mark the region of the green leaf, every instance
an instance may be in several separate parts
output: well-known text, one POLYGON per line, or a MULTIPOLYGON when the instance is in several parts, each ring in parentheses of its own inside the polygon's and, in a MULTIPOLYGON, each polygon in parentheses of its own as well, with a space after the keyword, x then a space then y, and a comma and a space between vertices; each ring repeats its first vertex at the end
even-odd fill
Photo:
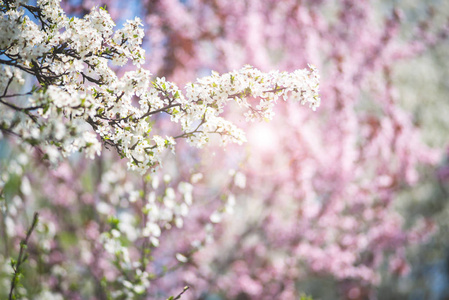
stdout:
POLYGON ((120 222, 119 219, 118 219, 114 216, 109 216, 108 218, 108 222, 112 229, 118 229, 118 226, 120 222))
POLYGON ((44 104, 43 113, 44 115, 49 109, 50 107, 47 103, 45 106, 44 104))

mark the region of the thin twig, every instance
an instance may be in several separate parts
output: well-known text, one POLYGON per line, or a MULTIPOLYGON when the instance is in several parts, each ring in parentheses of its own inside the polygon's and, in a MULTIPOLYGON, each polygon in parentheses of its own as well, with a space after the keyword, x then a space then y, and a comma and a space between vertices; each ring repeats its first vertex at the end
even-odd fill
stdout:
POLYGON ((38 222, 39 213, 38 215, 37 211, 34 215, 32 223, 26 235, 25 239, 23 239, 20 243, 20 250, 17 262, 13 262, 12 265, 14 272, 11 282, 11 286, 9 296, 9 300, 13 300, 13 293, 16 286, 16 282, 18 282, 18 278, 20 273, 20 268, 22 264, 26 261, 27 257, 25 253, 27 248, 28 241, 30 237, 38 222))
POLYGON ((185 286, 182 292, 179 294, 174 298, 171 299, 176 300, 177 300, 181 298, 182 295, 190 288, 189 286, 185 286))
POLYGON ((175 103, 177 104, 171 104, 167 106, 163 107, 160 109, 153 111, 148 112, 141 116, 139 119, 142 119, 146 117, 157 113, 166 111, 166 110, 174 107, 178 107, 182 105, 179 103, 175 103))
MULTIPOLYGON (((1 229, 3 241, 4 242, 5 254, 6 257, 9 257, 9 247, 8 236, 7 236, 5 220, 6 216, 6 210, 5 210, 0 213, 1 221, 1 229)), ((4 206, 5 205, 6 207, 6 201, 3 194, 4 190, 3 188, 0 192, 0 201, 2 201, 2 197, 5 202, 4 206)))

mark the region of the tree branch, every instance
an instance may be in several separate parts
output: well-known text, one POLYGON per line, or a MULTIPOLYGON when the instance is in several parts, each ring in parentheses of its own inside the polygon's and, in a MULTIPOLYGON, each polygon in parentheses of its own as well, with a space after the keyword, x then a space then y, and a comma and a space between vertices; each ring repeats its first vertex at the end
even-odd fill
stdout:
POLYGON ((38 215, 37 211, 34 215, 32 223, 30 227, 27 232, 25 239, 23 239, 20 243, 20 250, 19 254, 18 259, 15 263, 14 261, 11 262, 14 273, 11 282, 11 286, 9 296, 9 300, 12 300, 16 298, 13 296, 15 287, 16 287, 19 280, 19 275, 21 274, 21 270, 20 269, 22 265, 27 259, 28 257, 25 252, 26 252, 28 244, 28 241, 30 237, 38 222, 39 213, 38 215))

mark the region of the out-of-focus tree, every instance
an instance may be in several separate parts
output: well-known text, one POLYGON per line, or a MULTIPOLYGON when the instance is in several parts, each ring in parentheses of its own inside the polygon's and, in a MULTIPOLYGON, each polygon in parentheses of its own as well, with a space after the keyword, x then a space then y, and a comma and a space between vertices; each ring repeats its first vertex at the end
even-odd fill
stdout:
MULTIPOLYGON (((424 215, 407 224, 393 205, 399 194, 420 182, 417 167, 438 162, 438 152, 425 146, 426 132, 422 132, 414 114, 403 105, 404 100, 398 92, 396 76, 399 67, 414 61, 447 37, 447 23, 433 21, 441 17, 438 13, 419 16, 418 20, 406 21, 413 16, 399 7, 383 6, 371 1, 233 1, 145 1, 141 4, 148 26, 148 46, 155 59, 150 61, 151 69, 159 74, 183 81, 194 72, 204 72, 211 69, 220 71, 250 63, 266 70, 275 65, 288 70, 312 62, 323 70, 323 104, 320 116, 313 119, 289 104, 278 107, 276 113, 283 117, 266 126, 262 125, 251 127, 250 147, 241 167, 246 179, 246 186, 236 203, 246 203, 247 209, 237 212, 238 217, 223 227, 218 247, 197 256, 193 266, 206 265, 202 281, 194 271, 185 279, 188 284, 203 282, 204 290, 214 290, 231 297, 270 299, 278 297, 293 298, 298 289, 298 283, 313 275, 333 278, 341 288, 342 295, 354 299, 372 296, 372 287, 380 283, 378 270, 384 262, 394 274, 406 274, 409 269, 405 256, 406 246, 421 242, 433 229, 433 223, 424 215), (301 124, 302 131, 297 129, 296 124, 301 124)), ((236 156, 231 150, 225 157, 236 156)))
MULTIPOLYGON (((323 70, 322 94, 325 100, 319 118, 311 118, 290 104, 278 107, 276 114, 284 116, 267 126, 261 125, 251 127, 250 148, 236 160, 243 159, 241 170, 246 179, 246 186, 236 201, 247 208, 236 212, 236 218, 223 226, 217 248, 210 248, 207 256, 202 251, 192 263, 194 267, 185 277, 186 283, 196 286, 203 284, 199 291, 216 291, 230 297, 269 299, 280 297, 293 299, 300 288, 299 283, 313 276, 333 279, 341 289, 342 296, 354 299, 374 296, 372 287, 380 283, 378 269, 385 263, 394 274, 405 274, 409 269, 405 256, 406 246, 421 242, 433 229, 433 223, 424 215, 407 224, 394 207, 394 201, 401 192, 420 183, 417 167, 438 162, 438 151, 429 149, 424 141, 426 132, 422 132, 414 114, 403 105, 404 100, 398 92, 396 77, 398 67, 415 60, 447 37, 447 23, 434 21, 442 16, 438 13, 418 16, 417 20, 407 21, 412 18, 408 11, 370 1, 232 1, 143 1, 141 5, 147 26, 147 45, 155 59, 150 61, 151 69, 161 75, 183 81, 195 72, 204 72, 210 69, 221 71, 249 63, 266 70, 275 65, 287 70, 312 62, 323 70), (196 272, 197 266, 205 266, 203 273, 196 272)), ((221 161, 228 164, 236 152, 229 151, 221 161)), ((113 8, 114 2, 104 2, 113 8)))
MULTIPOLYGON (((92 164, 77 156, 51 172, 44 189, 35 189, 42 179, 38 175, 47 170, 41 163, 15 152, 4 156, 12 162, 8 169, 8 189, 13 196, 8 207, 18 214, 30 208, 30 203, 48 208, 41 212, 42 226, 37 228, 42 240, 31 252, 46 251, 44 256, 32 261, 46 286, 40 293, 46 297, 45 291, 76 299, 95 297, 137 295, 145 289, 151 299, 180 293, 185 284, 191 288, 181 296, 187 299, 218 297, 226 299, 297 299, 304 290, 334 298, 365 299, 376 296, 373 288, 382 283, 379 271, 383 266, 391 276, 406 274, 409 268, 405 255, 407 246, 420 244, 435 228, 429 214, 421 214, 408 222, 394 209, 399 196, 421 183, 419 168, 436 165, 440 151, 429 148, 423 140, 426 136, 413 111, 405 105, 397 75, 399 67, 410 63, 446 38, 448 29, 444 23, 433 23, 439 14, 424 16, 422 21, 407 25, 407 11, 370 1, 223 1, 193 1, 160 0, 135 2, 128 6, 120 2, 67 1, 64 8, 79 17, 89 13, 93 5, 105 5, 117 22, 127 12, 139 13, 145 25, 148 69, 154 74, 175 82, 185 82, 214 70, 224 73, 250 63, 264 71, 275 69, 291 71, 313 63, 322 71, 322 103, 319 114, 311 115, 293 103, 281 103, 274 110, 277 116, 271 123, 245 125, 232 106, 223 114, 248 132, 248 146, 201 150, 188 149, 181 140, 177 145, 179 155, 164 162, 164 172, 143 179, 123 171, 124 167, 113 153, 106 153, 92 164), (174 220, 156 228, 151 221, 155 202, 189 201, 194 198, 188 220, 181 206, 171 212, 174 220), (319 281, 321 289, 317 291, 309 282, 319 281), (117 251, 115 260, 103 250, 117 251), (108 232, 111 243, 105 243, 104 232, 108 232)), ((153 128, 159 128, 163 134, 173 135, 167 118, 155 115, 153 128)), ((26 230, 17 217, 1 219, 16 224, 3 227, 11 231, 9 236, 26 230)))

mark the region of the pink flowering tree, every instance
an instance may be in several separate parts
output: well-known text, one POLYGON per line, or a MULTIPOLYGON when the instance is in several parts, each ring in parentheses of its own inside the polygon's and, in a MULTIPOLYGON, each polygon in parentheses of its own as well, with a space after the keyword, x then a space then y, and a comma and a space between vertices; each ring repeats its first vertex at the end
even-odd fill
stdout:
POLYGON ((340 289, 330 291, 351 299, 366 299, 380 282, 379 269, 385 263, 393 274, 405 274, 409 268, 405 258, 405 247, 422 242, 434 229, 432 221, 422 218, 408 228, 393 207, 398 192, 419 182, 417 166, 436 163, 438 152, 425 146, 410 114, 399 105, 393 79, 395 62, 415 57, 444 38, 447 31, 417 26, 410 40, 399 39, 402 15, 398 9, 379 17, 375 5, 367 1, 344 1, 335 6, 325 1, 166 1, 140 1, 137 8, 113 1, 105 1, 106 9, 91 9, 96 4, 85 0, 76 5, 69 1, 62 6, 75 17, 68 17, 55 1, 38 1, 37 6, 7 1, 1 2, 1 65, 1 144, 2 266, 2 297, 27 296, 34 299, 142 299, 177 298, 196 299, 213 295, 226 299, 298 299, 309 278, 332 279, 340 289), (318 76, 315 68, 303 69, 309 62, 317 66, 322 75, 321 96, 324 100, 317 114, 303 108, 298 102, 318 108, 318 76), (125 21, 120 17, 138 12, 143 20, 125 21), (124 23, 123 29, 115 29, 113 20, 124 23), (203 74, 207 76, 179 88, 203 74))
MULTIPOLYGON (((380 8, 370 1, 345 1, 336 5, 323 1, 298 2, 294 1, 232 1, 143 1, 142 6, 148 26, 146 44, 155 58, 148 63, 156 73, 181 81, 209 69, 221 71, 248 63, 267 70, 276 67, 291 70, 311 62, 323 71, 322 95, 325 99, 318 115, 312 117, 289 103, 276 107, 275 113, 282 116, 268 125, 248 126, 250 144, 246 149, 216 154, 227 159, 210 158, 215 170, 217 163, 222 162, 224 168, 237 161, 246 182, 238 192, 236 217, 223 225, 213 247, 191 258, 192 269, 184 275, 186 284, 200 286, 197 291, 217 291, 231 297, 262 299, 284 298, 293 300, 298 293, 297 284, 311 276, 332 277, 341 287, 342 295, 354 299, 372 296, 372 287, 380 284, 379 267, 386 262, 391 273, 406 274, 409 268, 404 254, 408 245, 419 243, 433 230, 432 221, 423 218, 407 229, 400 214, 393 209, 394 200, 402 189, 419 183, 417 166, 438 162, 438 151, 430 150, 423 142, 412 115, 401 107, 394 83, 395 66, 397 62, 413 59, 447 36, 447 26, 432 27, 432 17, 425 16, 426 20, 409 28, 401 26, 405 17, 401 10, 391 8, 386 14, 378 15, 380 8), (409 39, 401 38, 404 28, 413 33, 409 39)), ((103 2, 113 9, 115 2, 103 2)))
MULTIPOLYGON (((380 283, 379 268, 386 263, 393 274, 406 274, 409 269, 405 256, 406 246, 422 242, 433 230, 433 222, 424 218, 416 220, 412 227, 406 227, 401 215, 393 209, 394 200, 403 189, 419 183, 418 166, 438 162, 438 151, 429 149, 423 141, 411 114, 402 108, 394 84, 395 64, 418 56, 447 36, 447 26, 432 27, 432 18, 428 15, 421 24, 401 26, 406 17, 400 9, 390 8, 383 14, 378 14, 381 8, 371 1, 343 1, 337 5, 324 1, 232 1, 144 1, 140 4, 147 27, 147 39, 144 43, 151 52, 150 69, 162 76, 182 81, 208 70, 224 71, 249 63, 263 70, 278 68, 292 70, 312 62, 323 72, 322 93, 324 100, 319 116, 310 115, 290 103, 277 106, 274 111, 279 117, 269 124, 248 125, 249 143, 245 149, 220 152, 211 157, 203 153, 202 157, 210 161, 214 171, 221 162, 222 170, 232 166, 239 169, 231 181, 221 187, 236 189, 225 198, 225 205, 217 210, 213 220, 219 222, 226 211, 235 209, 235 217, 225 218, 213 246, 189 258, 190 270, 179 276, 200 293, 206 291, 238 298, 271 299, 276 298, 295 299, 300 291, 296 286, 310 277, 332 277, 341 288, 342 296, 355 299, 374 295, 372 288, 380 283), (403 30, 408 30, 413 35, 407 39, 401 36, 403 30), (238 203, 234 209, 228 203, 238 203)), ((207 178, 206 186, 213 187, 217 179, 207 178)), ((103 2, 111 11, 116 7, 113 1, 103 2)), ((168 285, 177 280, 168 280, 168 285)))

